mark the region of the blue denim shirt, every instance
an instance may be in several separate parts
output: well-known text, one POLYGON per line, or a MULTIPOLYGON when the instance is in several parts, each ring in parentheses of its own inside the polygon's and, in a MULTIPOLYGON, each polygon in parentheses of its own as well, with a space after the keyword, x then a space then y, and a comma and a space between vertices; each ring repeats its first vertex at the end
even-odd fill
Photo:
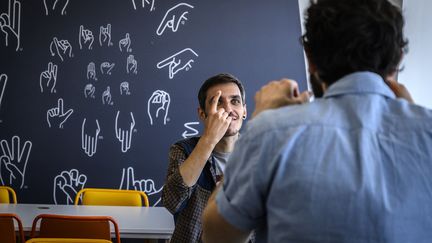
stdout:
POLYGON ((231 224, 243 230, 256 229, 257 242, 330 242, 334 243, 343 242, 357 243, 376 242, 407 243, 432 242, 432 111, 396 98, 379 75, 368 72, 357 72, 344 77, 329 87, 324 96, 311 103, 266 111, 249 122, 227 164, 223 187, 218 193, 216 199, 219 213, 231 224))

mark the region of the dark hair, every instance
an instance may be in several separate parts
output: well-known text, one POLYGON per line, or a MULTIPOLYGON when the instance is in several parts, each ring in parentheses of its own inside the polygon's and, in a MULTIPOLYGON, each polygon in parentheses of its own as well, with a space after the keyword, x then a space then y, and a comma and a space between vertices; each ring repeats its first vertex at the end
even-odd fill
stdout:
POLYGON ((330 85, 347 74, 358 71, 369 71, 377 73, 385 79, 388 75, 396 71, 402 56, 407 50, 407 42, 403 34, 404 20, 399 8, 395 6, 386 0, 311 0, 305 16, 305 24, 306 32, 302 37, 302 42, 309 60, 316 66, 320 80, 330 85))
POLYGON ((198 93, 198 99, 201 110, 205 110, 205 104, 207 96, 207 91, 212 87, 219 84, 231 83, 235 83, 238 87, 240 91, 241 95, 242 103, 245 104, 245 90, 242 84, 239 79, 230 74, 224 73, 222 73, 211 77, 204 82, 201 87, 198 93))

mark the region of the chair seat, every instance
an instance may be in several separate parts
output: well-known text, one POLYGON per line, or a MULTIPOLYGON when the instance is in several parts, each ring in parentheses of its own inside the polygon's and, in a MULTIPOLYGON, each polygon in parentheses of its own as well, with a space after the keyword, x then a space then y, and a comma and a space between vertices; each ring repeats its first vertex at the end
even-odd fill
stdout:
POLYGON ((112 243, 111 241, 102 239, 91 239, 73 238, 33 238, 31 239, 26 241, 26 243, 112 243))

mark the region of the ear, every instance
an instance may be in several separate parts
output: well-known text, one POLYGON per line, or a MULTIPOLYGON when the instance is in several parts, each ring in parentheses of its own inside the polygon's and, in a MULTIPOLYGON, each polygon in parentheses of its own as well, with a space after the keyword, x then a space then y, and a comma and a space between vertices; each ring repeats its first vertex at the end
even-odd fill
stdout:
POLYGON ((199 119, 202 121, 206 121, 205 120, 207 116, 204 110, 201 109, 201 107, 198 107, 197 111, 199 119))
POLYGON ((245 120, 247 116, 247 108, 245 103, 244 106, 244 110, 242 118, 244 117, 245 120))

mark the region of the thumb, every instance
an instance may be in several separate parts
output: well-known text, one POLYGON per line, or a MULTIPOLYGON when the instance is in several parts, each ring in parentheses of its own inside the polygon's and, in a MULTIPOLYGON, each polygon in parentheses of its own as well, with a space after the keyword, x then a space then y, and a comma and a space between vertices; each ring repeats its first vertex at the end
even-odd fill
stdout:
POLYGON ((298 99, 301 104, 306 103, 308 103, 312 94, 312 92, 310 91, 305 91, 301 93, 298 97, 298 99))

